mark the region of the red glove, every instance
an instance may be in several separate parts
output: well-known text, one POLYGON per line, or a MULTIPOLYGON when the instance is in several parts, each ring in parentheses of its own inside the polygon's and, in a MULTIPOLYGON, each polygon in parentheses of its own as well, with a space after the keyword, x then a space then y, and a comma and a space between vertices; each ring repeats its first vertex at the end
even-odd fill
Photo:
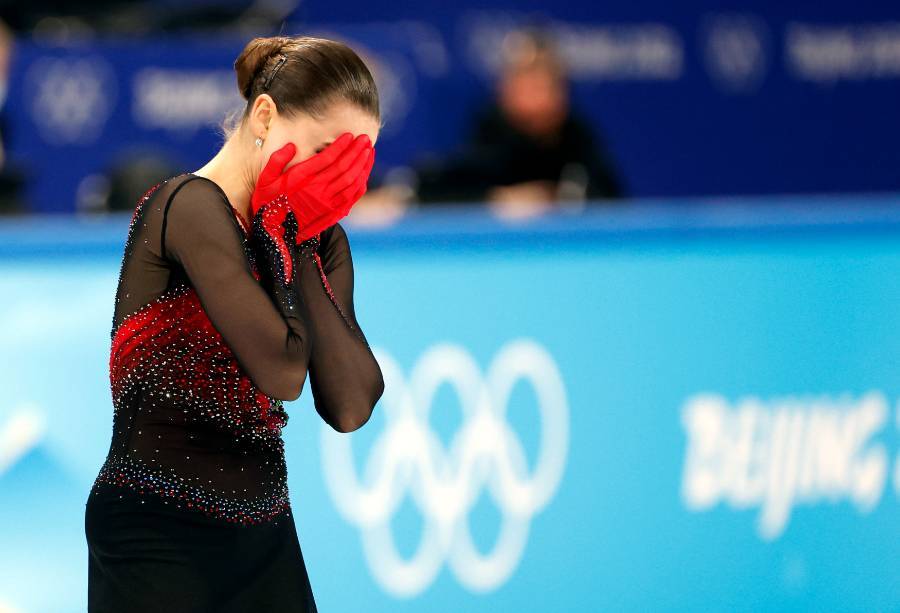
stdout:
MULTIPOLYGON (((363 195, 367 189, 367 182, 375 160, 375 149, 369 144, 363 153, 352 161, 346 171, 341 171, 332 184, 335 191, 331 201, 332 208, 327 210, 309 225, 306 232, 299 232, 297 239, 298 244, 304 240, 304 235, 314 236, 333 225, 348 215, 353 206, 363 195), (358 165, 364 156, 365 160, 361 169, 358 165)), ((341 165, 341 157, 334 164, 341 165)), ((324 149, 319 155, 325 153, 324 149)), ((365 142, 369 142, 367 137, 365 142)))
MULTIPOLYGON (((366 185, 374 160, 374 150, 367 135, 362 134, 355 138, 349 133, 345 133, 319 153, 285 170, 286 166, 295 155, 296 147, 290 142, 272 154, 260 175, 251 198, 251 210, 253 215, 266 204, 276 202, 287 203, 296 218, 298 229, 296 240, 297 244, 320 233, 347 215, 352 207, 366 191, 366 185)), ((265 225, 274 230, 285 217, 272 213, 270 223, 265 225)))

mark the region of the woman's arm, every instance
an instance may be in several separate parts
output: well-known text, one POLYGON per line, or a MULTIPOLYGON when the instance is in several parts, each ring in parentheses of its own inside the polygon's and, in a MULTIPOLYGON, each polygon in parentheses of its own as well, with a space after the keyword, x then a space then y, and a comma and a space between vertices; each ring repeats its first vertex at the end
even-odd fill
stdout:
MULTIPOLYGON (((265 394, 284 400, 293 400, 300 396, 306 378, 314 337, 309 325, 309 312, 302 296, 269 295, 253 275, 244 247, 244 237, 228 201, 215 184, 201 177, 193 177, 176 187, 165 208, 161 233, 161 257, 171 259, 182 266, 195 289, 202 305, 214 327, 218 330, 242 367, 265 394)), ((297 257, 293 276, 316 274, 314 261, 297 257)))
POLYGON ((356 319, 353 298, 354 272, 348 237, 339 223, 322 232, 322 245, 319 251, 322 270, 327 278, 323 280, 317 266, 309 275, 305 269, 300 281, 305 302, 309 305, 311 314, 310 325, 314 330, 316 340, 310 357, 309 376, 316 409, 320 416, 337 431, 348 432, 358 429, 367 421, 384 390, 384 382, 381 370, 356 319), (325 285, 331 288, 332 299, 325 285))

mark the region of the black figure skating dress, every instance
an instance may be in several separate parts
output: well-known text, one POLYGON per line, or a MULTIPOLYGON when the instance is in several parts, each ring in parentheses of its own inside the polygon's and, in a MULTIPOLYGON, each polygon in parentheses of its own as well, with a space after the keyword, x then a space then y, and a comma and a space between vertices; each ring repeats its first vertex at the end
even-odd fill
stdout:
POLYGON ((346 233, 339 223, 291 249, 293 283, 288 288, 272 281, 277 257, 260 237, 259 219, 246 222, 214 181, 186 173, 159 184, 140 200, 132 216, 119 278, 111 336, 109 372, 114 411, 111 446, 86 502, 85 528, 89 554, 88 610, 92 613, 244 613, 317 611, 290 508, 282 431, 289 419, 281 401, 298 398, 308 373, 317 413, 337 431, 350 432, 365 423, 384 388, 382 373, 357 322, 353 305, 353 267, 346 233))

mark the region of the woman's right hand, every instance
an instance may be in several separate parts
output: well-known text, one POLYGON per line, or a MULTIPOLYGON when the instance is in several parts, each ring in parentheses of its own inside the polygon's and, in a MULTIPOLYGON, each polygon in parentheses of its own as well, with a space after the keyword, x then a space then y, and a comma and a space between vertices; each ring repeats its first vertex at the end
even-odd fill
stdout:
POLYGON ((265 205, 276 202, 286 203, 294 214, 298 227, 296 238, 297 244, 317 235, 347 215, 353 205, 366 192, 366 185, 374 160, 374 150, 367 135, 361 134, 355 138, 349 133, 344 133, 321 152, 285 170, 296 151, 295 145, 290 143, 273 153, 259 177, 251 199, 251 209, 253 216, 265 205))

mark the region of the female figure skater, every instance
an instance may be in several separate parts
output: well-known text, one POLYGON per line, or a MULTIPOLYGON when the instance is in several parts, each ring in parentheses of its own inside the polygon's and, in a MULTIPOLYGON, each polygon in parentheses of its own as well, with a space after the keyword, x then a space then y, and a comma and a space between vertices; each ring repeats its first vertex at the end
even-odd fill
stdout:
POLYGON ((132 217, 122 262, 111 332, 110 379, 114 409, 112 442, 86 503, 85 528, 89 552, 89 612, 244 613, 317 611, 290 508, 282 431, 289 418, 281 402, 299 397, 308 373, 317 412, 334 429, 347 433, 365 424, 384 389, 383 375, 356 320, 353 303, 353 267, 346 233, 338 223, 365 191, 381 121, 377 91, 370 71, 350 48, 335 41, 306 37, 276 37, 251 40, 235 63, 239 87, 248 105, 218 154, 198 171, 173 177, 151 189, 138 204, 132 217))

